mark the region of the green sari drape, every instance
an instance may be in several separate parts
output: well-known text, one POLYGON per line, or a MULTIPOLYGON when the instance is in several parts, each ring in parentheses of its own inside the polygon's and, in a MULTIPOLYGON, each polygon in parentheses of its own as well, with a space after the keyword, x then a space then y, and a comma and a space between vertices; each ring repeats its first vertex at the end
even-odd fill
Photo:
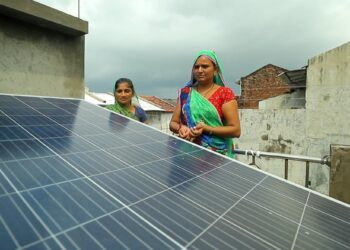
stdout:
POLYGON ((128 117, 134 119, 134 120, 138 120, 138 119, 134 113, 129 111, 128 109, 123 107, 117 102, 114 104, 106 106, 106 108, 113 111, 128 117))
MULTIPOLYGON (((212 127, 224 126, 218 113, 216 109, 212 103, 211 103, 194 89, 191 87, 191 91, 183 108, 183 109, 186 114, 189 125, 192 127, 199 123, 199 122, 203 122, 208 125, 212 127)), ((200 144, 204 147, 208 148, 219 153, 226 155, 232 158, 235 156, 232 151, 233 139, 231 138, 225 138, 207 134, 202 134, 200 140, 200 144)))

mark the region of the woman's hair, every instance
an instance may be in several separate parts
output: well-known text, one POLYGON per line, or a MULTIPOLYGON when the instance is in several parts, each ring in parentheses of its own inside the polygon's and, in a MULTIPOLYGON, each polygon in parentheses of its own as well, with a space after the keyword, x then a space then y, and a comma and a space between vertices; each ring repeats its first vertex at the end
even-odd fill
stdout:
POLYGON ((135 93, 134 86, 131 80, 127 78, 119 78, 115 83, 114 90, 114 94, 117 89, 119 85, 119 84, 123 83, 127 83, 130 88, 131 88, 133 96, 135 93))

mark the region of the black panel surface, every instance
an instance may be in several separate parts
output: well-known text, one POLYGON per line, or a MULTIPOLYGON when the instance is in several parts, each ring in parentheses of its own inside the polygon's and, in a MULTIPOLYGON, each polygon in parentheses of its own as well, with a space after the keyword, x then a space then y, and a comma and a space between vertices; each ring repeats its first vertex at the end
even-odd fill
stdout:
POLYGON ((350 249, 350 206, 271 176, 233 160, 221 156, 104 109, 79 100, 22 96, 0 95, 0 249, 204 249, 350 249))

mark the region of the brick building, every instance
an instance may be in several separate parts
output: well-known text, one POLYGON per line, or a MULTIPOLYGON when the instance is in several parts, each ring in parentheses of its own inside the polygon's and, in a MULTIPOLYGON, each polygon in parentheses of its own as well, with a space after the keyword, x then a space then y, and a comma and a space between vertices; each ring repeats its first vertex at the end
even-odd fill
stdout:
POLYGON ((289 70, 270 64, 268 64, 250 74, 246 76, 241 78, 239 83, 238 83, 241 87, 241 94, 238 98, 239 109, 259 109, 259 101, 278 96, 286 93, 290 93, 290 87, 287 81, 283 78, 279 77, 279 75, 289 70))

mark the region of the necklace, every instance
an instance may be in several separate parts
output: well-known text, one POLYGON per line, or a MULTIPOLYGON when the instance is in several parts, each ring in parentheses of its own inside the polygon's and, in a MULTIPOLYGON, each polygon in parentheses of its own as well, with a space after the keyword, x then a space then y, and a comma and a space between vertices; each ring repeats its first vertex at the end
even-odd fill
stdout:
POLYGON ((211 90, 214 86, 216 84, 212 83, 211 87, 210 87, 206 90, 203 92, 199 92, 198 87, 197 85, 196 88, 196 89, 198 93, 200 93, 203 97, 207 97, 206 96, 211 90))

